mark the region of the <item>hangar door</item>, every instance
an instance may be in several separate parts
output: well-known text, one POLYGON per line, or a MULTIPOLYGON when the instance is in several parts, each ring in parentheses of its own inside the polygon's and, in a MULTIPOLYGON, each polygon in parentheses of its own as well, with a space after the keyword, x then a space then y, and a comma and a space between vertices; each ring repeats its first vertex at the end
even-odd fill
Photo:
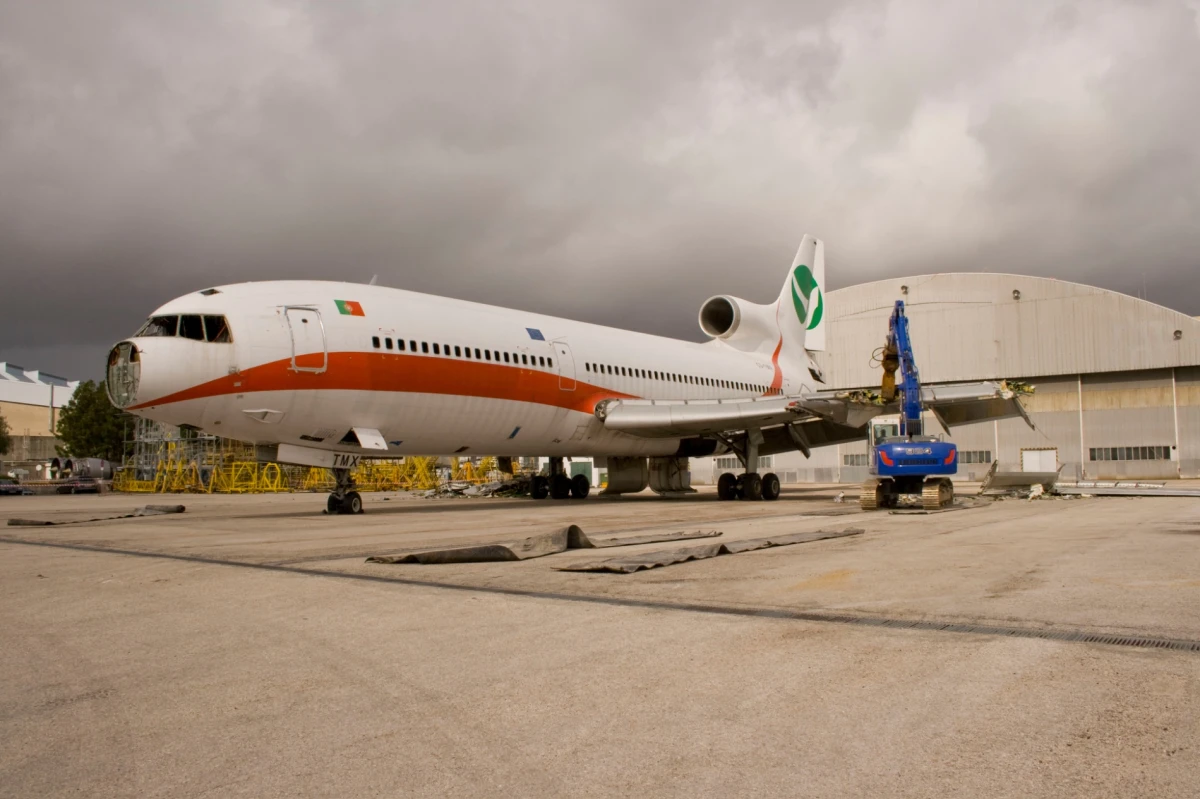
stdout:
POLYGON ((1057 448, 1021 449, 1021 466, 1023 472, 1056 472, 1059 468, 1057 452, 1057 448))

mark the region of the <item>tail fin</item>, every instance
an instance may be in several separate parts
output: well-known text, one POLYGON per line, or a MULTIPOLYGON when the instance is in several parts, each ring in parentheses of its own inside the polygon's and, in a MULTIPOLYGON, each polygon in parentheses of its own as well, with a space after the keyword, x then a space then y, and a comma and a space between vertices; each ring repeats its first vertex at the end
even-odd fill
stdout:
POLYGON ((805 350, 823 350, 825 346, 825 306, 824 293, 825 271, 823 242, 811 235, 805 235, 796 255, 778 299, 776 316, 783 342, 783 349, 789 359, 808 365, 805 350))

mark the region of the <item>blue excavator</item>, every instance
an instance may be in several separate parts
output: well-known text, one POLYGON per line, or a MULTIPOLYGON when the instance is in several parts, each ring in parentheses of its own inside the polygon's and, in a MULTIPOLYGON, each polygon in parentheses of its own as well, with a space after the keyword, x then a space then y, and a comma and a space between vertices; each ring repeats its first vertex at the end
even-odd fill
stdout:
POLYGON ((890 319, 888 335, 881 359, 884 372, 880 400, 889 404, 899 399, 900 414, 891 416, 877 416, 868 426, 869 472, 871 476, 862 486, 859 503, 864 510, 899 507, 903 497, 918 499, 924 510, 936 510, 952 505, 954 494, 950 476, 957 472, 958 457, 956 444, 924 433, 920 376, 913 353, 904 302, 897 300, 890 319))

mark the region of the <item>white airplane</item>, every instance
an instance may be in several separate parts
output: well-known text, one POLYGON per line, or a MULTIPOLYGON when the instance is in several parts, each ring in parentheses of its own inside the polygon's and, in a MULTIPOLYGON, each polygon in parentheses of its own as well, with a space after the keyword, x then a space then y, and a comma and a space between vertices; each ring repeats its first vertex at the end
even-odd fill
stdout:
MULTIPOLYGON (((321 281, 269 281, 220 286, 185 295, 160 306, 132 337, 115 345, 108 356, 107 387, 113 404, 139 416, 256 444, 263 460, 332 468, 337 482, 327 506, 330 513, 360 513, 363 505, 350 474, 362 457, 467 454, 550 457, 549 477, 534 477, 531 492, 535 498, 583 498, 590 489, 586 476, 567 477, 563 457, 606 457, 609 495, 652 489, 662 494, 689 491, 687 458, 734 452, 745 468, 745 475, 722 474, 717 487, 721 499, 776 499, 781 489, 776 474, 758 475, 759 456, 863 439, 868 419, 889 409, 846 394, 812 389, 823 377, 808 351, 824 349, 824 244, 805 235, 775 303, 760 305, 730 296, 714 296, 702 304, 698 322, 711 341, 695 343, 380 286, 321 281)), ((1017 415, 1016 401, 995 382, 930 388, 929 403, 944 425, 1017 415)))

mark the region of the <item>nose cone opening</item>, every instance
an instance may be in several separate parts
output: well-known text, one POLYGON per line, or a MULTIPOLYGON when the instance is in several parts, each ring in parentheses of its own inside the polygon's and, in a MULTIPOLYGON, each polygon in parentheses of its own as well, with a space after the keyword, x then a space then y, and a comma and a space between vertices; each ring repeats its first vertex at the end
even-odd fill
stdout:
POLYGON ((120 342, 109 352, 106 376, 106 387, 109 399, 116 408, 124 409, 135 403, 140 377, 140 354, 136 346, 131 342, 120 342))

